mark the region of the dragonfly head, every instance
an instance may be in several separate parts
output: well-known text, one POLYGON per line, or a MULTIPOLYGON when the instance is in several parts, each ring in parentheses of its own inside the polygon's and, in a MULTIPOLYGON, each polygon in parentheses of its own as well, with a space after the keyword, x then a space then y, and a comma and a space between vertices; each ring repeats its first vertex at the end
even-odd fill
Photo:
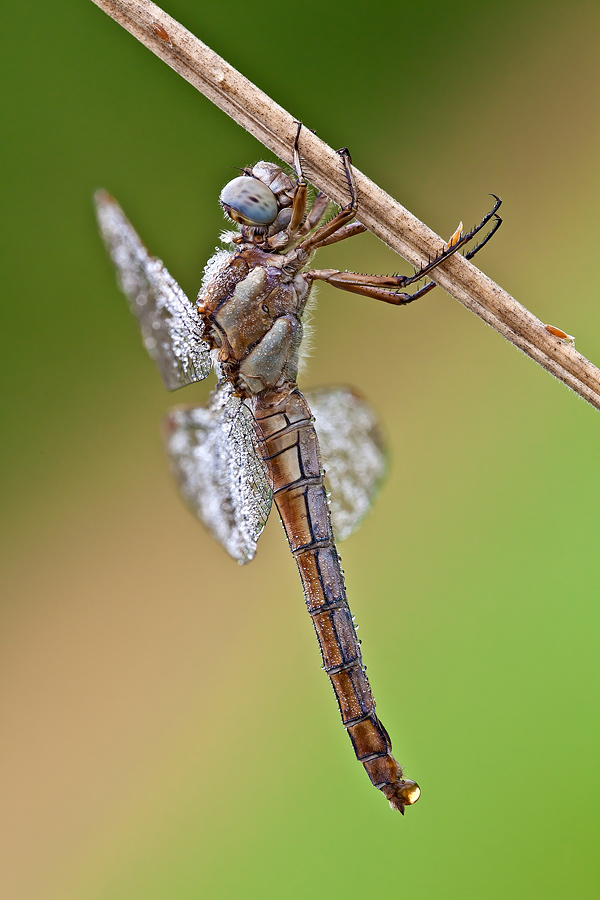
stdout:
POLYGON ((275 233, 287 227, 291 215, 290 210, 293 200, 294 182, 280 167, 272 163, 260 162, 253 167, 244 169, 243 174, 230 181, 221 192, 219 201, 227 216, 243 226, 259 229, 263 232, 275 233))

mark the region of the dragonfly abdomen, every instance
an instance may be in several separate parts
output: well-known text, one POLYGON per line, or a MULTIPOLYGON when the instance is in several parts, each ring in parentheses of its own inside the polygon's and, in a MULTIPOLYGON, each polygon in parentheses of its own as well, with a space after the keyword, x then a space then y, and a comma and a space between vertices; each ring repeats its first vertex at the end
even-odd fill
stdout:
POLYGON ((389 736, 375 714, 375 703, 362 661, 360 646, 347 600, 343 576, 333 534, 322 470, 318 440, 308 405, 299 390, 288 386, 280 391, 264 392, 253 398, 254 413, 264 439, 264 456, 272 470, 274 499, 302 580, 306 603, 319 641, 324 667, 332 683, 344 725, 349 733, 357 758, 362 762, 372 783, 385 794, 391 806, 403 812, 404 806, 417 801, 420 792, 416 783, 403 780, 403 770, 392 755, 389 736))

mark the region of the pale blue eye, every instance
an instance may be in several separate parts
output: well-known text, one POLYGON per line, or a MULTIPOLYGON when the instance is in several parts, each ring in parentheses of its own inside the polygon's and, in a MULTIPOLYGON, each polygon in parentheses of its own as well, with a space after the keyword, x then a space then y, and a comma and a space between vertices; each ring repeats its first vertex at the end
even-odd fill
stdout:
POLYGON ((271 190, 259 179, 248 176, 239 176, 232 180, 223 188, 219 199, 227 214, 233 219, 243 224, 260 226, 271 224, 276 218, 278 211, 277 199, 271 190))

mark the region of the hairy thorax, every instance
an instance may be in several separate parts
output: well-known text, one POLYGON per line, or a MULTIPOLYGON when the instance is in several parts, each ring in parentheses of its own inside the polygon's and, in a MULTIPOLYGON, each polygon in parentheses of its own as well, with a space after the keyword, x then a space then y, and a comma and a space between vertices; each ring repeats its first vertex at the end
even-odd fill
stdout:
POLYGON ((293 252, 285 255, 264 251, 257 247, 247 245, 231 254, 220 250, 208 264, 198 300, 198 308, 205 327, 205 338, 210 342, 222 375, 232 381, 236 389, 246 395, 256 394, 266 389, 275 389, 287 383, 296 381, 300 346, 303 332, 301 319, 310 289, 310 282, 298 271, 304 264, 293 252))

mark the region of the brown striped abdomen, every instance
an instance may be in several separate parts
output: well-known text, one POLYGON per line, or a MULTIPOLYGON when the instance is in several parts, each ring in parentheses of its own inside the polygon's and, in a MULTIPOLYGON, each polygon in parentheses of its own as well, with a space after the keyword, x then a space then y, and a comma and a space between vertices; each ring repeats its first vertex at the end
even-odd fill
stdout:
POLYGON ((401 767, 391 754, 391 742, 385 729, 376 716, 375 703, 362 661, 360 649, 346 596, 343 576, 334 540, 323 477, 318 441, 308 405, 298 388, 287 387, 279 391, 265 391, 253 398, 254 413, 265 441, 265 458, 269 460, 273 473, 274 499, 301 576, 307 607, 318 637, 325 669, 333 685, 343 722, 349 734, 357 757, 363 764, 373 784, 384 793, 393 808, 404 811, 404 806, 416 802, 421 791, 414 782, 404 780, 401 767))

